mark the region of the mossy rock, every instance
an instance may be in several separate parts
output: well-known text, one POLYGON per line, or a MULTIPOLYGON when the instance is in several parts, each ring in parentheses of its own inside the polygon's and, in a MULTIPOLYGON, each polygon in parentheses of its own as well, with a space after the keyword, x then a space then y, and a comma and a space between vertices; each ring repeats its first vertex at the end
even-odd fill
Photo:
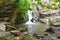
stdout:
POLYGON ((8 40, 4 37, 0 37, 0 40, 8 40))
POLYGON ((30 35, 24 35, 22 40, 39 40, 35 38, 30 35))

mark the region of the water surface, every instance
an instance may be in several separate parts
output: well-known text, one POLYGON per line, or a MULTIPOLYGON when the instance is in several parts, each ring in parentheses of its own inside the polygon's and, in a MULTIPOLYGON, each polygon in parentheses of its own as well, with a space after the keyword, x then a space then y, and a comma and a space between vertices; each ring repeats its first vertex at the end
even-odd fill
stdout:
POLYGON ((46 25, 41 23, 35 23, 33 24, 22 24, 18 26, 21 27, 27 27, 28 28, 28 32, 31 34, 38 33, 40 33, 44 31, 48 28, 50 27, 46 25))

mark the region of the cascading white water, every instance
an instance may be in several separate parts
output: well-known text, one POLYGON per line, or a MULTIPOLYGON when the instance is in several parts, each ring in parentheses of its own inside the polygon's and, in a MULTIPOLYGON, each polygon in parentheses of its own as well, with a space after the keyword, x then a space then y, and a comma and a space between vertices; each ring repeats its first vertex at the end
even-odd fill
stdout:
POLYGON ((28 22, 27 20, 26 24, 35 24, 30 20, 32 20, 33 16, 32 18, 32 11, 28 10, 27 12, 28 18, 28 22))
POLYGON ((32 11, 28 10, 28 14, 27 12, 28 16, 28 21, 31 21, 32 17, 32 11))

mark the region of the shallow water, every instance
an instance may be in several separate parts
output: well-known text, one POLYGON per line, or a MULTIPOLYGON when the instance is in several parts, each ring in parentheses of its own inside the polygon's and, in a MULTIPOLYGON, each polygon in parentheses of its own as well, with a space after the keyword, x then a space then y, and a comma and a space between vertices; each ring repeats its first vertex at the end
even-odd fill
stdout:
POLYGON ((41 23, 35 23, 33 24, 22 24, 18 26, 21 27, 27 27, 28 28, 28 32, 31 34, 38 33, 40 33, 44 31, 48 28, 50 27, 46 25, 41 23))

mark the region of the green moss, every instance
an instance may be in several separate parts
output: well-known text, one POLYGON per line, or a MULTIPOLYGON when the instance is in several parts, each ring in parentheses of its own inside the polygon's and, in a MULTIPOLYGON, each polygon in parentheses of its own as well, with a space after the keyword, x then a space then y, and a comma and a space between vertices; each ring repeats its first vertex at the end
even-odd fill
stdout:
MULTIPOLYGON (((44 9, 48 9, 48 5, 43 5, 41 0, 36 0, 40 6, 44 9)), ((57 4, 58 0, 50 0, 51 4, 52 7, 53 5, 55 9, 57 7, 56 2, 57 4)))

